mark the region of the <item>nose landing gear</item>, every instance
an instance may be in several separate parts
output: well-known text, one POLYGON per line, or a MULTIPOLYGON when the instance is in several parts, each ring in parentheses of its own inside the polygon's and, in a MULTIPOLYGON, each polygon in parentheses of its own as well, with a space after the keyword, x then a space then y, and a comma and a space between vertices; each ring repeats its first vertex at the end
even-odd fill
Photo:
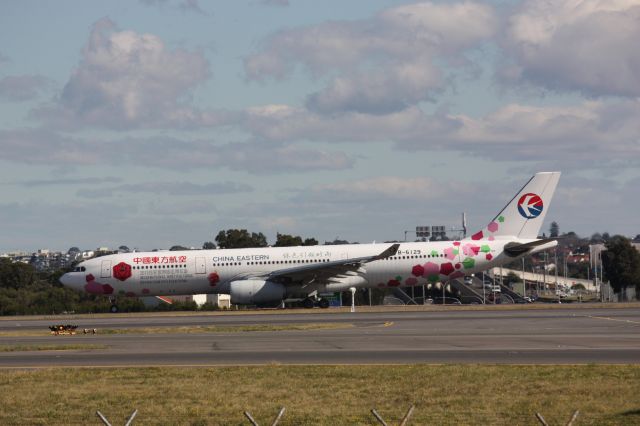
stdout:
POLYGON ((114 297, 109 297, 109 301, 111 302, 111 306, 109 310, 112 313, 117 313, 119 312, 119 308, 116 303, 116 298, 114 297))

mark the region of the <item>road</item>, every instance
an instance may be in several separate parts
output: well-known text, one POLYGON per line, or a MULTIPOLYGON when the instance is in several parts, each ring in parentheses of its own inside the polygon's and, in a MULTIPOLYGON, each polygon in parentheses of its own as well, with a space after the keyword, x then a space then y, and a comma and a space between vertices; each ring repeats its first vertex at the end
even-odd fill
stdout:
MULTIPOLYGON (((532 364, 581 364, 585 363, 640 364, 640 308, 610 309, 589 308, 585 309, 505 310, 463 311, 450 307, 438 311, 338 313, 288 313, 276 315, 222 315, 164 316, 82 317, 68 321, 82 328, 119 328, 221 325, 334 323, 349 324, 349 328, 299 331, 284 331, 146 334, 142 333, 28 337, 22 336, 0 337, 0 345, 84 344, 105 345, 105 349, 88 350, 0 352, 0 368, 64 366, 246 365, 275 363, 290 364, 388 364, 433 363, 532 364)), ((6 318, 0 321, 0 333, 45 329, 56 321, 40 319, 6 318)))

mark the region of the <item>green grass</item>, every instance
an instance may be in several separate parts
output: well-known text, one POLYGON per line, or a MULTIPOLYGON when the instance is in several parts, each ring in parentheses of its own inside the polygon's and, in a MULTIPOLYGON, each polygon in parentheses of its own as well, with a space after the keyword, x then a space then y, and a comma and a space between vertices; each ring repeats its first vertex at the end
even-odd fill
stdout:
MULTIPOLYGON (((353 327, 353 324, 347 323, 301 323, 297 324, 284 324, 280 325, 262 324, 253 324, 234 326, 213 325, 201 326, 154 327, 133 327, 129 328, 97 329, 97 333, 106 335, 115 334, 136 334, 199 333, 228 332, 226 333, 239 332, 274 331, 319 330, 340 329, 353 327)), ((0 332, 0 337, 33 337, 51 335, 50 329, 43 329, 41 330, 13 330, 0 332)), ((58 337, 62 339, 65 334, 58 337)), ((81 331, 76 334, 82 335, 81 331)))
POLYGON ((417 404, 410 425, 436 424, 441 425, 475 424, 538 425, 534 414, 539 411, 550 424, 566 424, 574 410, 581 410, 577 425, 640 424, 640 366, 485 366, 481 365, 337 366, 288 366, 273 365, 259 367, 167 368, 68 368, 33 370, 0 370, 0 425, 20 424, 100 424, 94 412, 99 409, 114 424, 122 424, 136 407, 139 412, 134 424, 155 425, 202 425, 209 424, 248 425, 242 413, 247 409, 260 424, 269 424, 282 405, 287 409, 280 425, 377 425, 369 410, 374 407, 390 424, 397 424, 411 404, 417 404))
POLYGON ((117 328, 115 329, 98 329, 98 334, 153 334, 184 333, 188 334, 195 333, 229 333, 242 332, 293 331, 316 330, 349 328, 354 326, 348 323, 302 323, 300 324, 285 324, 281 325, 259 324, 254 324, 235 326, 219 326, 215 325, 203 326, 158 327, 117 328))
POLYGON ((0 345, 0 352, 34 351, 43 351, 54 350, 58 351, 63 350, 83 350, 104 349, 108 346, 103 345, 85 344, 20 344, 18 345, 0 345))

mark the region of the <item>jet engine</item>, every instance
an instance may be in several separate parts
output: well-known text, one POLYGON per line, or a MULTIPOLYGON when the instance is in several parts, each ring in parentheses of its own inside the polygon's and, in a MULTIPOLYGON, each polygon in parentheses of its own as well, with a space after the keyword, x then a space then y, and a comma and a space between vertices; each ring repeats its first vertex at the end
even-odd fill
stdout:
POLYGON ((277 302, 281 302, 285 296, 285 289, 284 285, 270 281, 249 279, 247 280, 237 280, 230 283, 231 304, 265 304, 277 302))

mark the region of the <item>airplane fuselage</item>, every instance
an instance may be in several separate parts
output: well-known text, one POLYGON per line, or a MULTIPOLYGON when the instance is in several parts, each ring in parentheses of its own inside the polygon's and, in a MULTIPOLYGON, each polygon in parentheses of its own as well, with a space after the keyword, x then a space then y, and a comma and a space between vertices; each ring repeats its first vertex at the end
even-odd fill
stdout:
MULTIPOLYGON (((65 284, 93 294, 137 296, 171 295, 216 293, 229 294, 231 282, 244 279, 248 275, 268 275, 271 271, 374 255, 389 247, 390 243, 380 244, 363 244, 202 250, 124 253, 95 258, 81 263, 67 276, 65 284)), ((510 241, 461 241, 401 243, 396 254, 390 257, 366 263, 355 272, 332 278, 328 281, 296 283, 287 286, 287 297, 305 296, 315 290, 319 293, 341 291, 354 287, 406 287, 437 283, 475 273, 514 259, 503 254, 503 246, 510 241)))

